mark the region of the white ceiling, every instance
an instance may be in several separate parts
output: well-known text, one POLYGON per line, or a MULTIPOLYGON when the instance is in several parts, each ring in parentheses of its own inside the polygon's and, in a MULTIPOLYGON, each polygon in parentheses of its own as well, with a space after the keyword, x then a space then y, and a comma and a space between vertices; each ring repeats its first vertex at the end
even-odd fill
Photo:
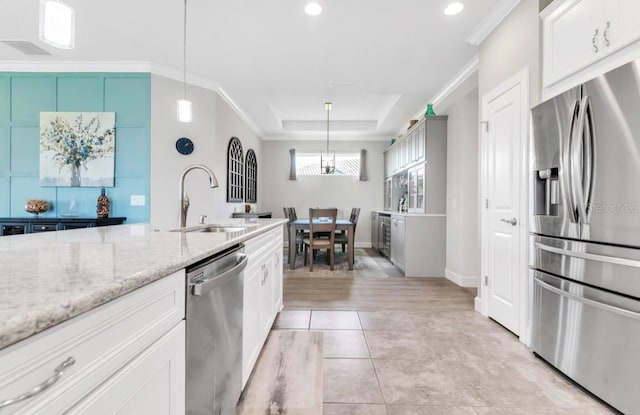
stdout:
MULTIPOLYGON (((317 17, 307 16, 303 10, 307 0, 188 0, 187 72, 192 76, 220 86, 266 139, 312 139, 326 137, 324 101, 332 101, 331 122, 332 138, 349 138, 386 139, 396 134, 477 52, 477 47, 464 42, 499 0, 465 0, 463 12, 455 16, 445 16, 442 11, 449 0, 321 0, 325 12, 317 17)), ((75 62, 145 62, 169 68, 180 74, 182 70, 182 0, 109 0, 105 1, 65 0, 76 9, 76 49, 68 51, 53 48, 38 40, 38 0, 0 0, 0 40, 27 40, 50 52, 52 56, 27 56, 0 42, 0 61, 75 62)))

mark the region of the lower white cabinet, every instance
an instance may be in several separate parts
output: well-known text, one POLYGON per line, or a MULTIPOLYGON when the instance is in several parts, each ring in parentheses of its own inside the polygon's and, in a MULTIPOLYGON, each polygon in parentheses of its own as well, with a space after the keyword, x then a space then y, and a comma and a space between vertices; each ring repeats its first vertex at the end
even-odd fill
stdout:
POLYGON ((185 410, 184 392, 185 382, 185 321, 181 322, 153 344, 106 382, 100 386, 69 412, 69 414, 90 414, 94 415, 109 414, 126 414, 135 415, 139 414, 172 415, 184 414, 185 410))
POLYGON ((139 413, 182 414, 184 410, 185 383, 184 378, 185 353, 184 348, 185 274, 182 270, 175 273, 4 349, 0 351, 0 401, 15 398, 31 391, 48 380, 54 382, 52 386, 19 403, 5 407, 0 412, 9 414, 114 413, 130 414, 139 413), (63 374, 55 373, 62 362, 68 362, 63 374))
POLYGON ((251 373, 277 314, 283 307, 283 232, 281 228, 277 228, 264 234, 245 242, 245 251, 250 258, 244 274, 243 320, 243 389, 251 373))

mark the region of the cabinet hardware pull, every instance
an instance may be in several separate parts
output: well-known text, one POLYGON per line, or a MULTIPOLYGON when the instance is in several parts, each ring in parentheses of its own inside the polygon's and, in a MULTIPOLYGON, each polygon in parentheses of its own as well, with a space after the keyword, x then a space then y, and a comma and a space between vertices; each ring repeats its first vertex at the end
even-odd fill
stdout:
POLYGON ((597 53, 599 52, 599 48, 598 48, 596 39, 599 33, 599 31, 596 27, 594 34, 592 38, 592 45, 595 53, 597 53))
POLYGON ((54 385, 63 375, 66 369, 74 364, 76 360, 72 357, 69 357, 54 369, 54 374, 49 378, 25 393, 15 398, 2 401, 0 401, 0 409, 20 402, 37 395, 54 385))
POLYGON ((609 47, 610 45, 610 41, 608 37, 608 33, 610 28, 610 21, 607 21, 605 25, 605 31, 604 29, 603 35, 605 46, 609 47))

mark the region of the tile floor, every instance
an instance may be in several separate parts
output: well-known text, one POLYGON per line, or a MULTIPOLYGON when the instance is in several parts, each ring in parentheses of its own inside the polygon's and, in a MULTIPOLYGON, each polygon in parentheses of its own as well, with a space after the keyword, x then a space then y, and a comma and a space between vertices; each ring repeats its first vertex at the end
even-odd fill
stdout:
POLYGON ((328 415, 487 415, 491 414, 506 415, 542 414, 547 415, 589 415, 614 413, 538 359, 509 332, 497 324, 473 311, 331 311, 283 310, 276 321, 273 330, 317 330, 323 332, 323 414, 328 415))

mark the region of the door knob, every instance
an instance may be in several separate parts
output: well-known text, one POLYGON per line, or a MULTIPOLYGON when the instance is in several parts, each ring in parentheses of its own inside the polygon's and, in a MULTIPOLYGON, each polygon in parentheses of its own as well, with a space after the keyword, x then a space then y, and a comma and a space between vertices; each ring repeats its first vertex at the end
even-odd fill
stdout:
POLYGON ((517 224, 517 220, 515 217, 509 220, 505 219, 501 219, 502 222, 508 223, 514 226, 517 224))

